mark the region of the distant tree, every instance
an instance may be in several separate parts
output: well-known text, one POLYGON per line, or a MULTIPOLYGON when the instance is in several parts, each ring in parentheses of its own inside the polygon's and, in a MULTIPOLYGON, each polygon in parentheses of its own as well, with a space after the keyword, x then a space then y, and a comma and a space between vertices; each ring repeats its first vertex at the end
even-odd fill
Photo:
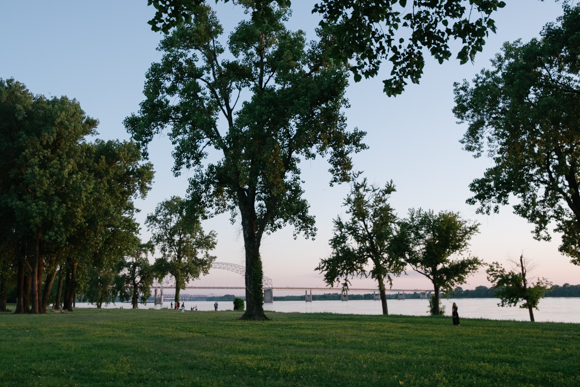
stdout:
POLYGON ((324 273, 325 281, 328 285, 340 284, 347 290, 350 284, 349 276, 357 275, 365 277, 369 276, 377 281, 379 289, 383 314, 388 315, 385 284, 386 279, 392 288, 392 276, 398 276, 403 272, 406 265, 401 258, 390 252, 390 245, 396 230, 396 216, 392 208, 387 202, 390 194, 396 190, 392 182, 387 183, 383 189, 369 184, 365 178, 362 182, 353 181, 351 191, 343 204, 347 208, 346 213, 351 217, 345 222, 339 217, 334 220, 334 235, 330 242, 332 252, 330 258, 322 259, 316 270, 324 273), (371 266, 370 272, 367 267, 370 262, 371 266))
MULTIPOLYGON (((323 0, 315 4, 312 12, 321 14, 320 26, 327 37, 328 54, 335 60, 349 63, 356 83, 363 77, 373 77, 378 74, 381 63, 386 60, 391 64, 391 77, 383 82, 386 95, 397 95, 402 93, 408 81, 419 83, 425 63, 424 54, 425 50, 441 63, 452 56, 450 40, 460 40, 462 44, 457 56, 462 64, 474 59, 477 52, 481 52, 489 32, 496 32, 495 22, 491 17, 494 12, 505 6, 505 2, 496 0, 458 0, 436 1, 406 0, 355 1, 349 0, 323 0)), ((191 22, 196 7, 205 4, 205 0, 147 0, 158 10, 150 23, 154 31, 167 32, 184 22, 191 22)), ((253 4, 252 17, 254 21, 261 21, 272 12, 272 3, 282 7, 290 7, 291 0, 243 0, 237 2, 244 5, 253 4)))
POLYGON ((497 262, 490 264, 487 269, 487 279, 492 283, 495 294, 501 301, 497 306, 516 306, 520 301, 524 301, 520 308, 527 308, 529 312, 530 321, 535 322, 533 309, 539 310, 538 307, 539 302, 552 287, 552 283, 544 278, 538 278, 535 284, 530 282, 528 275, 530 268, 529 264, 521 254, 519 262, 514 262, 515 266, 515 270, 508 271, 497 262))
POLYGON ((434 290, 431 314, 440 315, 440 293, 450 293, 457 285, 464 284, 468 276, 478 270, 482 263, 478 258, 470 256, 468 249, 470 240, 478 231, 479 224, 461 219, 457 213, 443 211, 436 215, 433 211, 416 210, 410 209, 408 218, 400 222, 399 232, 393 242, 393 251, 417 272, 426 277, 432 282, 434 290))
POLYGON ((174 196, 159 204, 153 214, 148 215, 146 223, 152 234, 152 242, 160 250, 162 257, 157 259, 155 265, 161 279, 169 272, 175 279, 175 302, 179 302, 180 290, 185 288, 186 283, 191 280, 199 278, 201 274, 208 274, 215 257, 208 253, 214 249, 217 243, 215 231, 205 234, 201 224, 200 215, 191 211, 191 206, 179 197, 174 196))
POLYGON ((497 213, 501 205, 507 205, 512 194, 519 202, 513 206, 514 212, 535 225, 534 235, 537 240, 551 240, 548 225, 553 222, 556 226, 554 231, 562 234, 561 252, 571 257, 574 264, 580 265, 580 97, 580 39, 580 6, 566 6, 562 17, 555 23, 547 24, 541 33, 542 37, 523 44, 519 41, 504 44, 503 51, 492 60, 493 69, 482 71, 473 81, 473 86, 466 81, 455 85, 455 116, 470 125, 462 140, 466 150, 474 153, 477 158, 486 150, 495 165, 485 171, 484 176, 471 182, 470 189, 475 195, 466 202, 479 205, 478 213, 490 214, 492 210, 497 213))
POLYGON ((140 114, 127 117, 125 124, 132 137, 145 147, 155 135, 167 127, 173 128, 168 134, 174 144, 175 172, 194 166, 197 172, 190 182, 189 191, 194 203, 204 203, 215 213, 230 211, 233 220, 240 215, 245 249, 246 311, 242 318, 260 320, 267 318, 263 309, 263 275, 260 248, 264 234, 275 232, 288 224, 307 237, 315 235, 314 217, 310 215, 308 202, 304 199, 299 164, 302 159, 313 159, 318 155, 329 157, 334 182, 347 181, 352 167, 350 155, 366 147, 361 143, 364 133, 358 131, 348 132, 341 108, 347 104, 344 94, 347 83, 347 75, 342 67, 337 67, 330 61, 321 63, 322 47, 317 43, 307 46, 304 32, 289 32, 284 25, 288 18, 288 8, 243 0, 242 5, 251 13, 264 11, 263 17, 240 22, 228 38, 228 56, 223 55, 225 50, 219 42, 223 29, 212 10, 206 6, 193 7, 190 17, 191 23, 182 24, 161 42, 159 49, 165 53, 160 63, 153 64, 147 74, 145 89, 146 100, 142 102, 140 114), (212 157, 221 157, 212 163, 203 164, 207 149, 216 149, 212 157), (218 126, 219 116, 224 119, 218 126))
POLYGON ((153 254, 154 250, 154 245, 150 242, 145 244, 140 244, 133 250, 132 254, 125 256, 117 265, 117 269, 119 273, 116 280, 118 294, 121 301, 130 300, 132 305, 133 309, 137 309, 139 300, 144 304, 151 295, 151 287, 156 274, 153 265, 149 264, 148 255, 149 253, 153 254))

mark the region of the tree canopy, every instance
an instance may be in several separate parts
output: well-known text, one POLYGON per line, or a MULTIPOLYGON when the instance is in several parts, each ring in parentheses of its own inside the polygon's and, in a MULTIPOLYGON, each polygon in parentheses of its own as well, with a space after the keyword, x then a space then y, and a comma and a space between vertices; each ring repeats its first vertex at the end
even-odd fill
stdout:
POLYGON ((534 235, 537 240, 551 240, 548 225, 554 223, 556 232, 562 233, 561 252, 571 257, 574 264, 580 264, 580 98, 580 39, 580 7, 567 7, 558 22, 546 25, 539 38, 524 44, 520 41, 504 44, 503 51, 492 60, 493 69, 483 71, 470 83, 455 84, 455 116, 470 125, 462 140, 466 150, 474 153, 477 158, 485 151, 496 165, 486 170, 483 177, 473 181, 469 187, 474 194, 467 202, 479 206, 478 213, 499 212, 500 206, 509 204, 510 194, 518 199, 513 211, 535 225, 534 235))
MULTIPOLYGON (((244 319, 264 319, 260 245, 264 233, 274 232, 288 224, 307 237, 315 234, 314 219, 308 212, 309 205, 302 195, 299 162, 305 159, 314 159, 317 155, 328 156, 331 166, 332 182, 347 181, 352 167, 350 154, 365 148, 361 141, 364 133, 357 130, 348 133, 341 108, 347 105, 344 95, 347 77, 343 69, 328 63, 324 66, 319 65, 322 48, 318 42, 307 45, 302 31, 290 32, 284 26, 288 16, 288 8, 268 4, 264 18, 241 21, 229 37, 227 44, 229 56, 218 40, 223 30, 214 12, 207 6, 195 6, 190 16, 191 23, 180 24, 161 43, 159 48, 164 54, 160 63, 154 63, 147 74, 145 89, 146 100, 142 102, 139 114, 128 117, 124 122, 132 137, 145 148, 155 134, 168 127, 170 139, 174 142, 175 173, 192 166, 197 173, 190 180, 189 193, 192 203, 204 203, 213 214, 231 210, 233 220, 239 215, 242 223, 246 260, 246 310, 244 319), (217 161, 203 164, 208 150, 213 148, 220 157, 217 161), (218 125, 221 116, 223 124, 218 125)), ((259 7, 251 2, 243 2, 249 11, 256 12, 259 7)))
MULTIPOLYGON (((449 0, 445 1, 399 0, 360 1, 346 0, 322 0, 314 5, 312 12, 321 15, 320 26, 326 37, 325 51, 328 57, 348 64, 357 82, 363 77, 373 77, 377 75, 383 61, 388 61, 391 67, 390 78, 383 81, 385 93, 390 96, 401 94, 408 82, 419 83, 425 64, 424 52, 428 51, 440 63, 452 57, 451 42, 457 40, 461 42, 457 57, 462 64, 474 59, 476 53, 481 51, 489 32, 497 32, 492 16, 499 9, 505 7, 505 2, 498 0, 449 0)), ((149 22, 153 30, 167 33, 178 25, 191 22, 196 7, 205 4, 205 0, 148 0, 148 4, 156 8, 155 16, 149 22)), ((275 3, 278 7, 290 7, 291 0, 234 0, 231 2, 252 8, 253 22, 261 22, 267 20, 275 3)))
POLYGON ((368 185, 366 178, 359 182, 353 182, 351 191, 345 200, 346 212, 351 218, 345 221, 338 217, 334 220, 334 235, 330 242, 332 252, 329 258, 322 259, 316 270, 324 273, 325 282, 332 286, 336 283, 341 284, 347 289, 350 283, 349 276, 371 277, 377 281, 381 299, 383 314, 388 314, 385 284, 385 278, 392 287, 392 276, 398 276, 403 272, 406 265, 399 257, 391 253, 391 242, 396 231, 396 216, 392 208, 388 203, 388 199, 395 188, 392 182, 387 183, 384 188, 368 185), (369 261, 372 267, 368 271, 369 261))

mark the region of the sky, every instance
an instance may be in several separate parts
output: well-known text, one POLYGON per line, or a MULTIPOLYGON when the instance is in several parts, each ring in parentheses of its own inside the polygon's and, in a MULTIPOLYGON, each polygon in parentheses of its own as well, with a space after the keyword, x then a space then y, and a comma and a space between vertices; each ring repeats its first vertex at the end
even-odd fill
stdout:
MULTIPOLYGON (((387 78, 389 69, 385 64, 378 77, 351 84, 346 91, 351 107, 345 111, 349 128, 367 131, 365 141, 369 149, 354 156, 354 165, 372 184, 381 185, 392 179, 397 190, 391 197, 391 203, 400 217, 405 217, 409 208, 418 208, 460 212, 463 218, 480 222, 480 233, 471 240, 471 254, 489 263, 495 261, 509 266, 508 259, 517 259, 522 253, 536 265, 533 275, 547 278, 555 284, 580 284, 580 268, 558 252, 560 237, 555 234, 552 242, 537 242, 532 236, 533 225, 513 214, 511 206, 501 208, 500 213, 489 216, 476 214, 476 208, 464 203, 471 195, 467 185, 492 164, 486 157, 475 159, 458 143, 466 129, 453 115, 453 83, 472 79, 481 69, 490 67, 490 59, 499 52, 503 42, 521 39, 525 42, 538 36, 544 25, 562 15, 562 2, 531 0, 507 0, 507 6, 496 14, 497 34, 489 36, 483 51, 472 62, 461 66, 456 59, 440 64, 428 58, 420 85, 409 85, 401 97, 389 98, 382 91, 382 80, 387 78)), ((77 100, 88 115, 99 120, 98 138, 129 140, 122 123, 125 117, 138 111, 147 69, 162 56, 156 49, 162 35, 152 32, 147 22, 155 13, 145 0, 102 0, 95 2, 72 0, 22 0, 0 2, 0 79, 14 78, 25 84, 31 92, 51 97, 64 95, 77 100)), ((265 275, 271 278, 275 287, 296 286, 324 287, 322 275, 314 270, 321 258, 328 257, 331 251, 328 242, 332 235, 332 219, 344 214, 343 201, 349 190, 348 185, 330 187, 329 165, 323 158, 301 163, 305 195, 316 218, 318 232, 315 240, 294 239, 290 227, 264 238, 261 250, 265 275)), ((152 189, 144 200, 138 199, 135 204, 142 211, 136 216, 142 225, 141 235, 145 241, 151 236, 143 223, 147 214, 153 212, 158 203, 175 195, 185 197, 187 188, 188 170, 176 178, 172 172, 172 146, 166 136, 159 134, 149 146, 150 158, 156 172, 152 189)), ((240 223, 231 224, 227 213, 204 222, 204 229, 218 232, 218 244, 213 253, 218 261, 244 264, 244 254, 240 223)), ((303 29, 312 40, 319 17, 310 13, 315 1, 293 0, 293 14, 287 27, 292 30, 303 29)), ((231 3, 215 5, 218 17, 228 32, 246 15, 231 3)), ((406 275, 394 279, 393 289, 427 289, 431 287, 427 279, 409 270, 406 275)), ((463 289, 489 285, 482 270, 468 279, 463 289)), ((371 279, 352 281, 355 286, 374 287, 371 279)), ((207 284, 208 277, 198 282, 207 284)))

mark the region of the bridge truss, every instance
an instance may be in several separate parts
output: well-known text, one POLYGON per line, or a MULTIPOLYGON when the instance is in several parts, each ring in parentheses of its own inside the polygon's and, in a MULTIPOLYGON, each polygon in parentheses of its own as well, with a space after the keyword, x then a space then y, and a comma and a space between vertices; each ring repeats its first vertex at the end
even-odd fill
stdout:
MULTIPOLYGON (((244 277, 246 273, 245 270, 245 266, 240 265, 231 263, 223 262, 214 262, 210 270, 214 269, 223 270, 236 273, 244 277)), ((155 280, 151 288, 175 288, 175 278, 169 275, 165 277, 162 281, 155 280)), ((262 285, 264 289, 273 289, 273 284, 271 279, 263 275, 263 283, 262 285)), ((211 288, 218 289, 222 287, 200 287, 194 285, 194 281, 191 281, 186 284, 186 288, 192 288, 190 289, 201 288, 206 289, 211 288)), ((231 287, 224 287, 223 288, 228 289, 231 287)))

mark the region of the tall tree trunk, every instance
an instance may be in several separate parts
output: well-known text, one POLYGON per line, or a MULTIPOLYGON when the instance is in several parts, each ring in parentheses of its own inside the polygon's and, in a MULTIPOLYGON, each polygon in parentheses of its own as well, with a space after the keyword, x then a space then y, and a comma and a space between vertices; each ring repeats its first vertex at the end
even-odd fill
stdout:
POLYGON ((62 289, 63 285, 63 278, 62 267, 60 267, 59 270, 59 278, 57 292, 54 308, 56 310, 60 310, 61 306, 62 289))
POLYGON ((53 283, 56 276, 56 267, 47 277, 45 284, 43 297, 42 300, 42 313, 46 313, 50 299, 50 295, 52 290, 53 283))
POLYGON ((24 285, 25 269, 24 264, 23 257, 20 257, 18 264, 17 278, 16 303, 15 313, 20 314, 25 312, 23 304, 24 294, 24 285))
POLYGON ((72 312, 73 310, 75 293, 76 281, 76 270, 78 263, 74 263, 67 271, 66 282, 66 289, 65 294, 64 309, 72 312))
POLYGON ((440 299, 439 290, 440 290, 439 286, 434 285, 434 293, 432 301, 433 302, 432 309, 432 315, 440 315, 440 299))
POLYGON ((2 281, 0 278, 0 311, 2 312, 6 312, 7 310, 7 291, 6 281, 2 281))
POLYGON ((43 306, 43 291, 42 284, 43 286, 44 264, 44 256, 40 255, 39 256, 38 264, 37 279, 37 283, 38 305, 38 310, 40 314, 44 313, 46 312, 43 306))
POLYGON ((176 283, 174 301, 175 303, 179 303, 180 301, 180 279, 178 276, 174 276, 175 278, 176 283))
POLYGON ((246 308, 245 312, 240 319, 245 320, 253 320, 260 321, 268 319, 263 310, 263 274, 261 258, 259 253, 260 241, 256 234, 257 227, 256 222, 256 217, 252 200, 245 198, 241 193, 237 196, 242 197, 239 206, 240 212, 242 219, 242 224, 244 240, 246 269, 245 282, 246 292, 246 308))
POLYGON ((389 315, 388 311, 386 293, 384 282, 384 279, 382 275, 378 275, 377 279, 379 284, 379 289, 382 308, 383 315, 389 315))
POLYGON ((136 282, 134 280, 133 282, 132 303, 132 307, 133 309, 137 309, 138 307, 138 286, 136 282))
POLYGON ((31 264, 32 267, 32 271, 30 275, 31 281, 31 288, 30 299, 31 305, 30 314, 40 314, 39 305, 39 295, 38 288, 39 290, 38 277, 39 268, 38 261, 39 261, 38 256, 35 251, 34 257, 31 264))
POLYGON ((25 277, 24 278, 23 301, 23 313, 29 313, 30 311, 30 305, 31 283, 31 277, 30 273, 26 273, 25 277))
POLYGON ((72 271, 69 265, 67 265, 65 269, 65 288, 63 304, 63 310, 67 310, 72 309, 72 305, 70 305, 69 300, 70 302, 71 284, 71 271, 72 271))

